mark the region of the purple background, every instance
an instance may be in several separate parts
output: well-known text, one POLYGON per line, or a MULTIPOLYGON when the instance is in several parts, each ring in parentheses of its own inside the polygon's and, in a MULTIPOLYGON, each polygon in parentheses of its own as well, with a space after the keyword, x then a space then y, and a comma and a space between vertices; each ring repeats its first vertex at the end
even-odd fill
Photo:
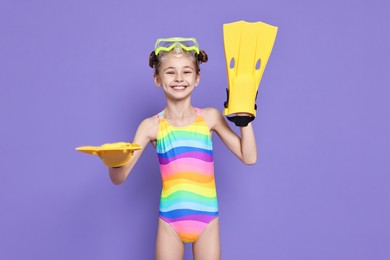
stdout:
MULTIPOLYGON (((223 49, 222 24, 239 20, 262 21, 279 27, 276 43, 262 81, 258 97, 259 112, 254 124, 260 155, 256 166, 244 166, 223 145, 218 138, 214 138, 217 186, 219 196, 222 249, 223 259, 310 260, 390 260, 390 168, 389 164, 390 58, 390 3, 385 0, 372 1, 332 0, 324 1, 252 0, 230 1, 154 1, 22 1, 0 0, 0 174, 0 259, 153 259, 161 182, 154 150, 150 145, 125 184, 116 187, 109 181, 107 170, 97 158, 76 152, 73 148, 83 145, 99 145, 106 142, 131 141, 137 126, 143 118, 159 112, 164 107, 164 98, 160 89, 154 87, 147 59, 157 37, 194 36, 208 53, 210 61, 202 66, 202 80, 193 97, 194 104, 200 107, 211 106, 222 109, 227 81, 223 49)), ((186 246, 186 259, 190 259, 190 247, 186 246)))

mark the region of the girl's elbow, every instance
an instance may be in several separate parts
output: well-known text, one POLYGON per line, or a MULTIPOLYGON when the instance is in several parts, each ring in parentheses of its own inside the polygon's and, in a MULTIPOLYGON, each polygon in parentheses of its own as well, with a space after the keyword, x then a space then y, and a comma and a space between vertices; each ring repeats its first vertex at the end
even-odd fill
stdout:
POLYGON ((112 179, 111 177, 111 182, 115 185, 119 185, 124 183, 124 180, 112 179))
POLYGON ((247 165, 252 165, 256 164, 257 160, 255 159, 256 160, 251 160, 243 162, 247 165))
POLYGON ((126 179, 127 176, 123 173, 119 172, 115 172, 110 170, 110 173, 109 174, 111 182, 115 185, 119 185, 124 183, 126 179))
POLYGON ((242 162, 247 165, 252 165, 256 164, 257 160, 257 157, 253 157, 251 158, 244 158, 243 157, 242 162))

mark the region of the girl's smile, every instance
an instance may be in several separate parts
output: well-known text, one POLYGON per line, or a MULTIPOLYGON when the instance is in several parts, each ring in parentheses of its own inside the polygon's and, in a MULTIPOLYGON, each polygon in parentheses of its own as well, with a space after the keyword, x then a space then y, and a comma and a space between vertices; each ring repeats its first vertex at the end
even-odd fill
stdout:
POLYGON ((176 91, 182 91, 186 89, 187 87, 188 86, 178 85, 174 85, 170 87, 176 91))

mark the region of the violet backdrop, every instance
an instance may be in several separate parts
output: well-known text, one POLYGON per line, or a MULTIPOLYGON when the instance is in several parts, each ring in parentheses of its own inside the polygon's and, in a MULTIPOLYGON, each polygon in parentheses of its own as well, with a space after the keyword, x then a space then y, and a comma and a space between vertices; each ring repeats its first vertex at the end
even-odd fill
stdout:
MULTIPOLYGON (((156 114, 164 107, 164 98, 160 89, 154 87, 148 58, 157 37, 180 36, 196 37, 209 56, 209 62, 202 65, 202 79, 193 96, 193 103, 198 107, 214 106, 222 111, 227 83, 223 50, 222 25, 236 20, 262 21, 279 27, 276 42, 259 89, 258 112, 254 125, 260 155, 256 166, 244 166, 214 135, 216 177, 220 208, 222 259, 307 260, 390 260, 390 137, 390 72, 390 2, 385 0, 363 1, 342 0, 314 1, 303 0, 179 1, 99 1, 0 0, 0 227, 0 259, 153 259, 161 184, 156 156, 153 148, 149 146, 125 184, 116 187, 109 181, 107 170, 98 159, 75 151, 75 147, 121 141, 131 141, 137 126, 143 118, 156 114)), ((186 246, 186 259, 191 259, 190 246, 186 246)))

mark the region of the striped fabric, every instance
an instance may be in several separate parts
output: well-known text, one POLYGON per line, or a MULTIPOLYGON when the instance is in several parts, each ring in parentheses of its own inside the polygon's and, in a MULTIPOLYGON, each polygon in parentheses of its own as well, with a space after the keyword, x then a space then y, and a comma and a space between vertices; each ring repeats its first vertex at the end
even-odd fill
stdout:
POLYGON ((160 119, 159 126, 156 149, 159 162, 162 179, 162 190, 160 204, 160 218, 170 224, 176 231, 183 242, 192 242, 196 241, 208 223, 212 221, 218 214, 218 207, 214 177, 214 163, 211 137, 208 126, 200 113, 200 109, 196 109, 197 115, 195 122, 189 126, 181 127, 176 127, 169 124, 163 117, 162 112, 158 114, 160 119))

